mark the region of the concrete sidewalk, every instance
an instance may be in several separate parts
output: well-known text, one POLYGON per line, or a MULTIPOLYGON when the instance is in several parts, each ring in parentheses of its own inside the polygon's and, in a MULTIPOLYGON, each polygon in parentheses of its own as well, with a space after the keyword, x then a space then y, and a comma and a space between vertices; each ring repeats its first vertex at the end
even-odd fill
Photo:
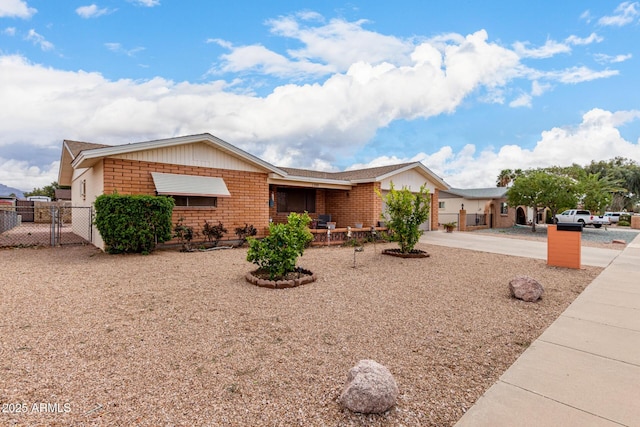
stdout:
MULTIPOLYGON (((456 427, 536 426, 560 426, 573 427, 596 426, 640 426, 640 234, 622 251, 582 247, 582 264, 607 267, 560 316, 516 361, 458 422, 456 427)), ((424 235, 420 242, 444 245, 497 253, 546 259, 546 243, 463 233, 430 232, 424 235)))
MULTIPOLYGON (((468 232, 458 232, 448 233, 441 231, 433 231, 424 233, 420 240, 421 243, 462 248, 479 251, 547 260, 547 242, 543 242, 504 237, 468 232)), ((623 251, 619 250, 589 247, 581 247, 581 264, 599 267, 607 267, 623 251)))

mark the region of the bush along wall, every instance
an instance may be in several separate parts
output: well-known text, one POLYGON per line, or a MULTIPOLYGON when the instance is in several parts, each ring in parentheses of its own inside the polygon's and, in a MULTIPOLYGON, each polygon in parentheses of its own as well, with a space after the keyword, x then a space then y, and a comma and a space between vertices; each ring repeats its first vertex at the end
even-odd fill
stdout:
POLYGON ((106 251, 110 253, 140 253, 147 254, 153 250, 158 243, 162 243, 172 238, 172 227, 171 218, 174 205, 174 199, 160 196, 109 194, 96 197, 95 206, 96 215, 94 222, 100 233, 105 244, 106 251))

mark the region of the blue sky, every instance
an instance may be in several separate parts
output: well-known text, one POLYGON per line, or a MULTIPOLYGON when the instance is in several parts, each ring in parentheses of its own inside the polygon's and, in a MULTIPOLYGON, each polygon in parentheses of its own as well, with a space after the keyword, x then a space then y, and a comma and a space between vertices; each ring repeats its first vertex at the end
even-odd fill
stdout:
POLYGON ((69 139, 108 144, 119 144, 208 132, 278 166, 338 170, 420 160, 454 187, 492 187, 501 169, 580 164, 621 156, 640 161, 640 2, 580 1, 395 1, 263 1, 207 2, 147 0, 74 1, 0 0, 0 183, 24 190, 44 186, 57 179, 62 140, 69 139))

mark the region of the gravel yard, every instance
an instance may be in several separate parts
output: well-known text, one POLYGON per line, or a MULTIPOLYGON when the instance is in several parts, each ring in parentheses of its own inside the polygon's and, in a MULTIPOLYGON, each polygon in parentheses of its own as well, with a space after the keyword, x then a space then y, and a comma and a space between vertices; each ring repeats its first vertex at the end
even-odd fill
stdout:
POLYGON ((245 260, 246 248, 191 253, 163 250, 148 256, 104 254, 89 245, 60 249, 0 249, 2 298, 0 305, 0 425, 72 425, 350 426, 451 426, 602 270, 594 267, 572 270, 547 267, 544 261, 420 244, 416 247, 432 254, 428 259, 403 259, 381 255, 380 251, 395 244, 367 245, 353 268, 354 249, 337 247, 308 249, 298 264, 318 274, 318 282, 292 289, 274 290, 249 285, 243 275, 256 267, 245 260), (388 366, 401 389, 397 406, 383 415, 368 416, 347 412, 337 402, 350 368, 366 357, 388 366), (524 273, 542 282, 546 295, 535 304, 509 298, 508 280, 524 273))

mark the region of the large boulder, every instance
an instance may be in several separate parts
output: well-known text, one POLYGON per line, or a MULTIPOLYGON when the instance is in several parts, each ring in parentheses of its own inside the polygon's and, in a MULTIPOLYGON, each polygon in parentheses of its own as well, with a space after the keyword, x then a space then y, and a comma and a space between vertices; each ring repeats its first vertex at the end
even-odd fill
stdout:
POLYGON ((535 302, 544 294, 544 290, 541 284, 536 280, 528 276, 517 276, 509 282, 510 291, 512 296, 527 302, 535 302))
POLYGON ((340 398, 340 403, 345 407, 352 411, 362 413, 381 413, 386 411, 395 405, 399 391, 395 380, 389 370, 384 366, 372 360, 360 360, 358 364, 349 370, 347 383, 343 392, 340 398))

